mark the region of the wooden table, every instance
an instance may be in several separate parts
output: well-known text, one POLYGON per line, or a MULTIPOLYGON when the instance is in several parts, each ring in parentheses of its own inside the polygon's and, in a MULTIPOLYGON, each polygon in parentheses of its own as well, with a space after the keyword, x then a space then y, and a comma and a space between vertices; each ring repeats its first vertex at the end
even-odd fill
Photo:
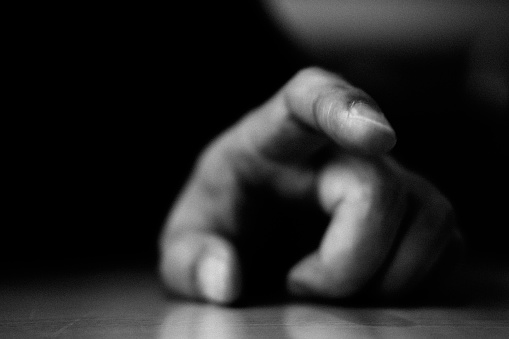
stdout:
POLYGON ((153 270, 139 269, 123 269, 65 274, 50 274, 43 277, 4 279, 0 284, 0 338, 219 338, 289 338, 293 339, 352 338, 509 338, 509 266, 478 262, 470 265, 446 290, 444 302, 408 307, 380 307, 338 306, 309 303, 285 302, 269 305, 228 308, 188 301, 172 299, 165 295, 153 270))

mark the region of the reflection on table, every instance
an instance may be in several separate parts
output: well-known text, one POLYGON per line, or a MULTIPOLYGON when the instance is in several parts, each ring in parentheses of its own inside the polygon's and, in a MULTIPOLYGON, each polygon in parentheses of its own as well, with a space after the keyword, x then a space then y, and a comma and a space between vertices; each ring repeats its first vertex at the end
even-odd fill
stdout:
POLYGON ((470 266, 443 290, 444 298, 442 302, 434 302, 408 307, 337 306, 314 303, 281 302, 273 304, 229 308, 170 298, 164 292, 153 270, 126 269, 68 275, 48 275, 41 277, 11 279, 0 282, 0 338, 215 338, 289 338, 293 339, 308 338, 314 339, 325 338, 509 338, 509 266, 478 263, 470 266))

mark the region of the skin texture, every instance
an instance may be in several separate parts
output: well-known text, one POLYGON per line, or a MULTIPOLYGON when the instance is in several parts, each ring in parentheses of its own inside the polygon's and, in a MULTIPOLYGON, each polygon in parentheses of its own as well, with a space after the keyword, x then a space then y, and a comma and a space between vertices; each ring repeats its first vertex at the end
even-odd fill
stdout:
POLYGON ((270 296, 285 292, 294 297, 314 297, 337 300, 367 296, 374 299, 393 300, 404 297, 422 285, 445 256, 446 249, 461 242, 451 204, 437 189, 424 179, 404 168, 386 154, 396 143, 395 132, 374 101, 365 93, 334 74, 318 68, 309 68, 299 72, 277 93, 263 105, 245 115, 243 119, 220 135, 202 152, 188 181, 168 216, 160 240, 160 275, 169 291, 188 297, 224 304, 231 304, 245 297, 256 295, 270 296))

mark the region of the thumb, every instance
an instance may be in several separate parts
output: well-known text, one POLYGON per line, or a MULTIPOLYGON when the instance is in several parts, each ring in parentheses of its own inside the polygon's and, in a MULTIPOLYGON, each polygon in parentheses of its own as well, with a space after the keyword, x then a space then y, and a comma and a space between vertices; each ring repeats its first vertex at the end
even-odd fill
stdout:
POLYGON ((240 267, 237 254, 232 245, 225 239, 217 234, 198 232, 189 232, 191 233, 174 234, 170 237, 161 238, 168 243, 160 246, 162 252, 159 269, 163 282, 169 290, 186 297, 202 299, 216 303, 229 304, 235 301, 240 296, 241 282, 240 267))

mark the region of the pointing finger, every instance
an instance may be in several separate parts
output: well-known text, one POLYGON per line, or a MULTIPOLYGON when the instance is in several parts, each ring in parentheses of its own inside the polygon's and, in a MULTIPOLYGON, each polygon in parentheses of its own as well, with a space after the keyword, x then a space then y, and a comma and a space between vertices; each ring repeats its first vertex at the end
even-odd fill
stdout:
POLYGON ((396 141, 395 132, 372 98, 337 75, 318 68, 309 68, 300 72, 291 80, 268 102, 254 113, 247 116, 241 127, 241 133, 248 147, 271 159, 292 161, 304 159, 330 141, 347 150, 360 153, 375 154, 385 153, 393 147, 396 141))

